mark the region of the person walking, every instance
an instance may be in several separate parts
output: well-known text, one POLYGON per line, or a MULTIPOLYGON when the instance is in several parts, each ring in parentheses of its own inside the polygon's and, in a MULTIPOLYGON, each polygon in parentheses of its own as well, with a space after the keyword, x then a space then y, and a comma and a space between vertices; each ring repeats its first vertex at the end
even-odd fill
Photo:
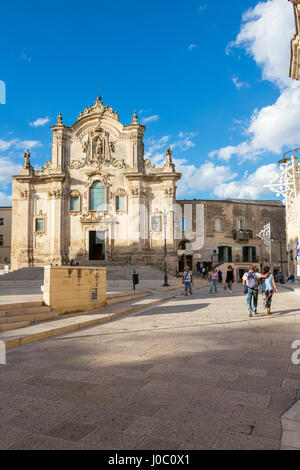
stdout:
POLYGON ((210 294, 213 293, 214 290, 216 294, 217 292, 217 287, 218 273, 216 269, 214 268, 210 274, 209 272, 210 290, 210 294))
POLYGON ((221 270, 219 270, 218 273, 218 279, 220 284, 222 284, 223 280, 223 275, 221 270))
POLYGON ((270 267, 266 266, 263 272, 267 277, 263 280, 262 289, 263 305, 264 303, 265 313, 267 315, 271 315, 271 306, 274 289, 277 294, 278 290, 275 279, 273 275, 270 270, 270 267))
POLYGON ((226 276, 226 282, 225 280, 228 290, 229 293, 232 293, 232 287, 234 280, 234 271, 232 266, 230 265, 229 264, 226 276))
POLYGON ((188 266, 186 266, 184 270, 183 277, 183 281, 185 289, 185 296, 189 295, 188 294, 188 290, 191 295, 192 295, 192 288, 193 276, 191 271, 190 271, 188 266))
POLYGON ((250 265, 249 271, 244 274, 243 279, 244 292, 247 293, 247 302, 249 317, 253 317, 253 314, 257 314, 258 293, 259 289, 259 280, 263 277, 260 273, 256 272, 255 267, 250 265))

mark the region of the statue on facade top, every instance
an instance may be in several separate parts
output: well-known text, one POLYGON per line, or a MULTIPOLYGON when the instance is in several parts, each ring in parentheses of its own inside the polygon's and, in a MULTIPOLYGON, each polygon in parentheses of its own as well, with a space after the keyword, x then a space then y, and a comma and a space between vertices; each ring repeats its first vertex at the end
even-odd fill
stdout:
POLYGON ((30 157, 31 155, 28 149, 26 150, 28 151, 24 152, 24 168, 29 169, 27 168, 31 168, 30 157))

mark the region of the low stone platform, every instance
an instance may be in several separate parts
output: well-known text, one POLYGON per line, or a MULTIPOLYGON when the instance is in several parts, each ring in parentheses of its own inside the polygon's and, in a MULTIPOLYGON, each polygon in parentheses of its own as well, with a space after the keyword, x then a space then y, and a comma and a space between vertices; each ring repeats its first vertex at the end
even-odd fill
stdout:
MULTIPOLYGON (((113 303, 109 307, 104 307, 94 310, 73 315, 63 315, 58 319, 31 326, 27 324, 22 325, 8 331, 0 331, 0 340, 4 342, 7 350, 12 348, 62 334, 89 327, 99 324, 109 322, 146 308, 151 307, 170 299, 171 297, 158 298, 154 296, 140 301, 141 297, 145 297, 148 293, 144 294, 132 296, 130 301, 123 302, 117 306, 113 303)), ((120 298, 116 299, 120 302, 120 298)))

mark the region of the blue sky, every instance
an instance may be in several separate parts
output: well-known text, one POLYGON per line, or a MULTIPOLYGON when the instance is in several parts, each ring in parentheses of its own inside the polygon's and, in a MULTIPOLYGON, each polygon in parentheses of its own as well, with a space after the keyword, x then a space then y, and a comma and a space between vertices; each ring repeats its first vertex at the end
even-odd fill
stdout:
POLYGON ((281 152, 298 144, 300 110, 299 103, 300 93, 299 84, 289 79, 289 41, 294 32, 292 5, 286 0, 254 1, 219 0, 155 1, 132 0, 111 2, 89 1, 40 2, 30 0, 2 4, 0 42, 1 58, 0 79, 6 83, 6 104, 0 104, 0 205, 10 204, 11 175, 17 173, 23 161, 23 152, 28 146, 32 154, 32 164, 38 167, 51 157, 51 133, 49 126, 55 123, 58 112, 62 113, 65 125, 73 125, 79 112, 96 100, 99 83, 103 101, 118 111, 122 123, 129 124, 134 109, 147 127, 145 137, 146 153, 155 163, 160 164, 167 146, 172 145, 174 159, 183 176, 178 188, 178 196, 190 198, 219 198, 230 197, 273 198, 272 194, 265 191, 262 186, 278 171, 276 164, 281 152))

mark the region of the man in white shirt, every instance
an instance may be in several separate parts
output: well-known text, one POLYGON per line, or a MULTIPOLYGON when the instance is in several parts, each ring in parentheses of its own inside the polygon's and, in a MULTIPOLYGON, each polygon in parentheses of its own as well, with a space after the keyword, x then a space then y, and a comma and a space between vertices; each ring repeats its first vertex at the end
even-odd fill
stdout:
MULTIPOLYGON (((260 273, 256 272, 255 267, 250 265, 249 271, 243 275, 243 284, 244 288, 247 287, 247 305, 248 305, 249 317, 253 317, 253 314, 257 314, 258 293, 259 289, 259 280, 263 277, 260 273)), ((246 293, 245 289, 244 292, 246 293)))

